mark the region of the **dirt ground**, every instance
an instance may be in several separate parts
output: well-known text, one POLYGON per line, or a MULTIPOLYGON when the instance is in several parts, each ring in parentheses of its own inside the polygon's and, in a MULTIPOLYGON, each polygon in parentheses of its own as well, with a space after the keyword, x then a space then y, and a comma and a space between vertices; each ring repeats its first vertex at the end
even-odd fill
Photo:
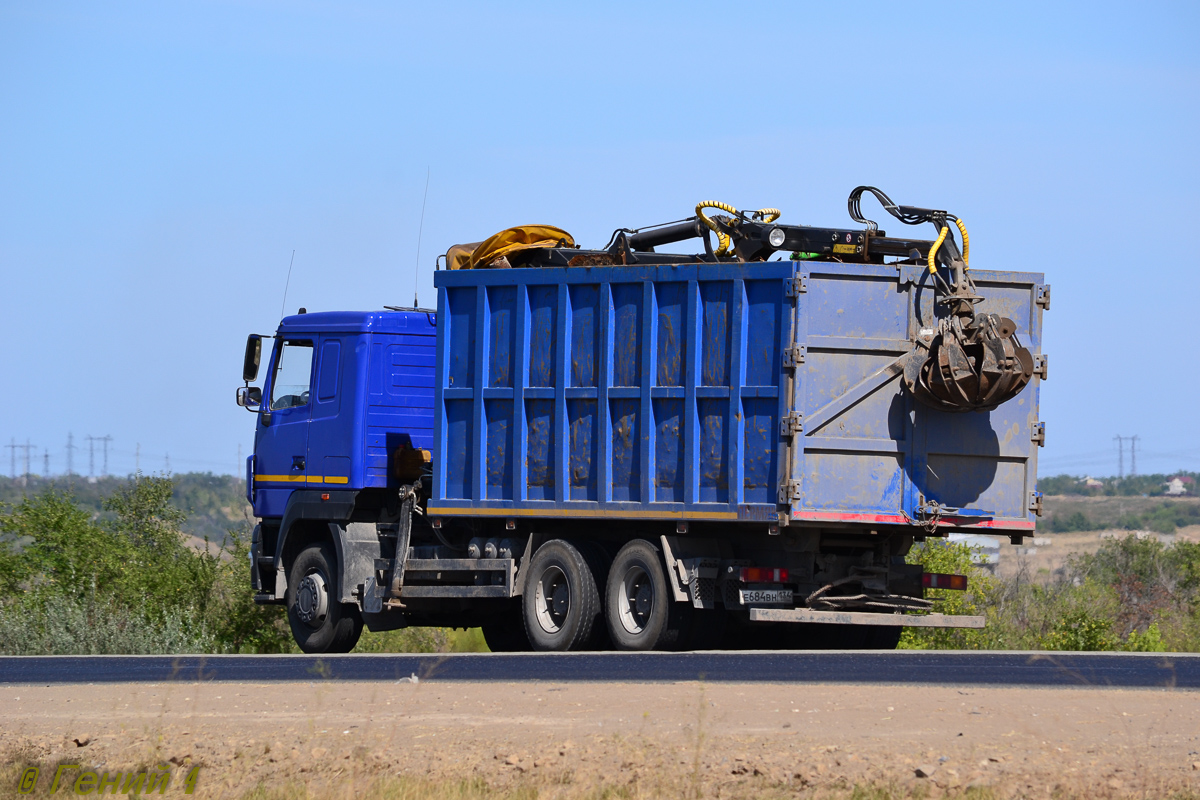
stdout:
POLYGON ((56 762, 116 772, 162 763, 201 767, 195 797, 241 797, 259 785, 364 786, 382 774, 436 780, 478 779, 499 791, 524 784, 538 787, 538 797, 604 796, 606 787, 625 797, 847 796, 854 785, 889 786, 905 795, 937 797, 983 786, 986 797, 1166 797, 1177 792, 1200 793, 1200 693, 1161 690, 1049 689, 686 683, 648 684, 462 683, 408 680, 397 683, 316 682, 299 684, 198 683, 0 686, 0 749, 11 767, 16 762, 43 764, 39 790, 47 787, 56 762))

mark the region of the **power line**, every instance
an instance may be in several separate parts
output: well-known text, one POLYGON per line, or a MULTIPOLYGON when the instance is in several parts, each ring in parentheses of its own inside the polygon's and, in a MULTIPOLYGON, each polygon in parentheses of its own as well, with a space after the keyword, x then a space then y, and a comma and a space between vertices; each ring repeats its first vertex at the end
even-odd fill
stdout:
POLYGON ((16 476, 16 451, 18 447, 15 442, 15 438, 12 438, 9 445, 4 446, 10 449, 11 456, 10 477, 15 480, 16 476))
POLYGON ((73 453, 76 448, 73 437, 73 433, 69 431, 66 448, 67 452, 67 476, 74 474, 73 453))
POLYGON ((114 439, 110 434, 103 437, 97 437, 97 440, 103 442, 103 469, 102 476, 108 476, 108 445, 114 439))
POLYGON ((24 470, 23 475, 27 483, 29 479, 31 468, 31 452, 37 447, 31 444, 28 439, 24 445, 15 445, 15 447, 24 451, 24 470))
POLYGON ((97 438, 90 435, 84 437, 87 439, 89 448, 89 480, 94 480, 95 476, 95 449, 94 444, 97 438))

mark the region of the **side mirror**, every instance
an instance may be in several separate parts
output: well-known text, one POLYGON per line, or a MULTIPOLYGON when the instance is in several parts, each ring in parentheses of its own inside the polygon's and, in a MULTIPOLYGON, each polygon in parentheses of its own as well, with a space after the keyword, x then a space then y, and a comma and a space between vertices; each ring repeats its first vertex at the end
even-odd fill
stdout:
POLYGON ((243 380, 247 382, 254 381, 257 377, 261 359, 262 341, 262 335, 251 334, 247 340, 244 359, 243 374, 243 380))
POLYGON ((254 410, 261 405, 262 395, 262 390, 258 387, 239 387, 237 390, 237 405, 254 410))

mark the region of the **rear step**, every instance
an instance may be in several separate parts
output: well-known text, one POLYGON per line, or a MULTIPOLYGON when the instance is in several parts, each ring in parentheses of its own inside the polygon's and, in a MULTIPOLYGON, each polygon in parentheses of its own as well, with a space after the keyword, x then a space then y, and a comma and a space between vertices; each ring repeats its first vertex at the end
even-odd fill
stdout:
POLYGON ((888 614, 862 612, 818 611, 802 609, 751 608, 749 613, 751 622, 781 622, 884 626, 947 628, 985 628, 985 616, 948 615, 935 613, 923 615, 888 614))

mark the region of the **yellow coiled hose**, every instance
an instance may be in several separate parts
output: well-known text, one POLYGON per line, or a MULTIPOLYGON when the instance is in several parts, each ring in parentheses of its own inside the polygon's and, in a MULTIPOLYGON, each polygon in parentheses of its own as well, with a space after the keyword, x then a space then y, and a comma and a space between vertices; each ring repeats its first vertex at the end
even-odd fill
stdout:
MULTIPOLYGON (((740 212, 731 205, 716 201, 703 201, 698 203, 695 209, 697 215, 704 225, 714 232, 718 239, 718 247, 714 254, 722 257, 730 252, 732 244, 730 236, 719 229, 716 223, 702 212, 706 208, 712 208, 737 216, 740 212)), ((773 222, 781 216, 781 210, 774 208, 764 208, 753 212, 752 216, 768 223, 773 222)))
POLYGON ((931 274, 937 274, 936 261, 936 253, 945 240, 949 232, 948 227, 943 226, 940 231, 938 237, 930 248, 927 261, 929 270, 931 274))
POLYGON ((962 235, 963 245, 963 261, 965 267, 969 267, 969 237, 966 226, 961 219, 956 218, 955 222, 962 235))
MULTIPOLYGON (((948 226, 943 226, 940 231, 939 235, 930 249, 928 259, 928 265, 930 272, 936 274, 935 256, 941 246, 949 233, 948 226)), ((955 223, 961 233, 963 242, 963 250, 962 254, 963 258, 964 268, 969 268, 969 235, 966 227, 962 220, 955 218, 955 223)))

